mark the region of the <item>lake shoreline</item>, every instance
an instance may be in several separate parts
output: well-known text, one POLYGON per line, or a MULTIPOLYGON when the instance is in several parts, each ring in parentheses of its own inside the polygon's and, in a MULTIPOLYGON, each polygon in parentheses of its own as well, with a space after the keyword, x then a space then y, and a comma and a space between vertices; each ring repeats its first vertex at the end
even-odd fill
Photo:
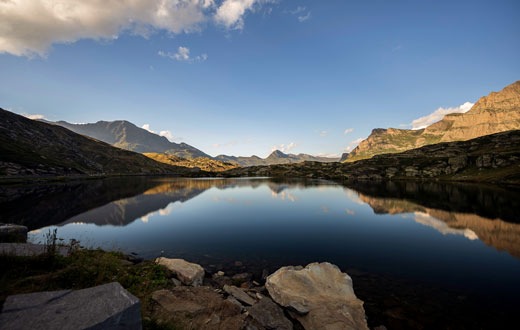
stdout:
MULTIPOLYGON (((498 306, 496 301, 489 301, 486 296, 464 294, 456 290, 444 290, 427 284, 383 274, 373 274, 353 269, 340 269, 351 276, 356 296, 363 301, 370 330, 383 324, 388 329, 470 329, 475 328, 490 329, 506 325, 515 320, 515 305, 508 305, 509 301, 503 301, 498 306)), ((144 260, 137 256, 96 249, 98 250, 76 250, 69 256, 55 256, 17 257, 5 255, 0 256, 4 265, 2 285, 2 304, 7 295, 31 292, 64 289, 79 289, 107 283, 116 280, 142 301, 143 307, 142 312, 145 328, 151 328, 162 321, 156 319, 154 304, 150 299, 153 292, 163 289, 171 289, 176 286, 168 277, 172 275, 161 266, 155 264, 153 259, 144 260), (75 273, 76 280, 60 276, 68 271, 75 273), (39 283, 37 282, 54 279, 53 283, 39 283), (88 279, 93 273, 98 275, 94 280, 88 279), (155 284, 150 284, 150 277, 154 278, 155 284), (80 262, 89 266, 79 266, 80 262), (16 276, 8 273, 16 271, 16 276), (140 278, 134 276, 140 273, 140 278)), ((221 290, 224 283, 238 286, 263 288, 266 273, 259 275, 257 270, 248 268, 247 262, 235 261, 218 270, 206 266, 203 286, 208 286, 215 290, 221 290)))

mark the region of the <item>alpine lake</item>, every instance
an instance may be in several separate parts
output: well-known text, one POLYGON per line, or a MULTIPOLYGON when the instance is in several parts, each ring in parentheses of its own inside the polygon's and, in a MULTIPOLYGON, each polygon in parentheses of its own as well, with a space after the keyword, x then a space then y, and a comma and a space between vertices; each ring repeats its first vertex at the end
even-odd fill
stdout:
POLYGON ((520 192, 519 188, 422 182, 370 182, 342 185, 330 181, 310 180, 274 180, 267 178, 213 179, 196 179, 129 177, 26 185, 0 185, 0 208, 1 222, 19 223, 29 227, 29 242, 43 243, 49 232, 56 229, 61 242, 66 243, 75 238, 83 247, 116 250, 148 259, 161 256, 185 259, 202 265, 210 274, 221 270, 228 273, 250 272, 259 282, 282 266, 326 261, 334 264, 352 277, 356 295, 363 301, 370 325, 384 324, 388 329, 397 328, 455 329, 502 328, 511 322, 517 325, 520 302, 520 192))

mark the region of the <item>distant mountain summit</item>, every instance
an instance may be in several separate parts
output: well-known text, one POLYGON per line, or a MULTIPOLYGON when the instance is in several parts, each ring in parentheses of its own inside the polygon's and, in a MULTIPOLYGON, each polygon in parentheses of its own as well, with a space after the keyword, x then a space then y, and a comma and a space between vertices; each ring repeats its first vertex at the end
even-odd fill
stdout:
POLYGON ((347 162, 370 158, 376 155, 400 152, 442 142, 464 141, 483 136, 506 131, 520 129, 520 80, 497 92, 492 92, 487 96, 480 98, 474 106, 466 113, 447 114, 442 120, 423 129, 415 130, 390 128, 386 129, 374 129, 368 138, 362 141, 347 157, 347 162))
POLYGON ((99 121, 95 123, 81 124, 72 124, 64 121, 54 122, 53 124, 59 125, 79 134, 88 136, 107 143, 119 148, 141 153, 166 153, 180 157, 190 159, 200 157, 212 158, 200 150, 185 143, 178 144, 170 141, 166 138, 150 132, 130 122, 122 120, 117 121, 99 121))
POLYGON ((339 161, 339 158, 335 158, 314 156, 306 154, 301 153, 297 155, 295 154, 286 154, 279 150, 274 150, 268 157, 264 159, 254 155, 250 157, 237 157, 233 156, 221 155, 214 157, 214 159, 219 160, 225 162, 236 164, 240 166, 250 166, 269 165, 284 164, 299 163, 305 161, 330 162, 335 162, 339 161))

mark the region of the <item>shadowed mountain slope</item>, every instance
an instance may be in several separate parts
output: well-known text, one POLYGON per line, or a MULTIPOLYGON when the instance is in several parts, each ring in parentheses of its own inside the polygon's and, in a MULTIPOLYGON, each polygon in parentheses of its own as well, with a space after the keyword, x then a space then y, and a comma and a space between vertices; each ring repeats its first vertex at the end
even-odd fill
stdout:
POLYGON ((75 133, 62 127, 32 120, 5 110, 0 109, 0 176, 54 175, 107 174, 187 174, 190 170, 157 162, 140 154, 113 147, 105 143, 75 133))

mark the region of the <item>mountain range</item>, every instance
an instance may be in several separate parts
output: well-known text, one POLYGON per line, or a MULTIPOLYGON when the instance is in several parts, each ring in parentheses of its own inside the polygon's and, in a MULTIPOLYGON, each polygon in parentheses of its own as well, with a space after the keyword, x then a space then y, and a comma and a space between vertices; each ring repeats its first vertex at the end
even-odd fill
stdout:
POLYGON ((200 150, 186 143, 179 143, 170 142, 166 137, 158 135, 137 126, 130 122, 122 120, 109 122, 105 121, 99 121, 95 123, 81 124, 72 124, 64 121, 52 122, 47 122, 49 123, 64 127, 76 133, 94 138, 116 147, 140 153, 155 154, 154 157, 157 158, 159 154, 167 154, 189 160, 200 158, 205 158, 225 163, 229 163, 240 166, 247 166, 281 164, 296 163, 309 160, 325 162, 338 161, 338 158, 317 157, 305 154, 286 154, 278 150, 273 151, 267 158, 263 159, 257 156, 243 157, 220 155, 216 157, 212 157, 200 150))
POLYGON ((165 137, 155 134, 137 126, 130 122, 122 120, 108 122, 106 121, 99 121, 95 123, 81 124, 72 124, 64 121, 52 122, 48 122, 50 123, 64 127, 76 133, 91 137, 119 148, 141 153, 165 153, 188 159, 203 157, 211 158, 212 157, 198 149, 185 143, 178 144, 170 141, 165 137))
POLYGON ((497 92, 493 92, 486 96, 479 99, 468 112, 448 114, 441 120, 423 129, 416 130, 391 128, 385 129, 378 128, 373 130, 369 137, 361 142, 348 156, 345 161, 350 162, 373 157, 380 154, 397 153, 425 146, 443 142, 464 141, 483 136, 506 131, 520 129, 520 80, 497 92))
POLYGON ((157 162, 141 154, 117 148, 105 143, 73 132, 65 128, 26 118, 0 108, 0 175, 15 176, 35 175, 44 176, 108 174, 165 174, 188 175, 193 170, 157 162))
POLYGON ((335 158, 314 156, 302 153, 298 154, 288 154, 284 153, 279 150, 275 150, 266 158, 261 158, 255 155, 248 157, 241 157, 222 155, 217 155, 214 159, 229 163, 236 164, 243 167, 252 166, 268 165, 285 164, 289 164, 298 163, 306 161, 329 162, 334 162, 339 161, 339 158, 335 158))

